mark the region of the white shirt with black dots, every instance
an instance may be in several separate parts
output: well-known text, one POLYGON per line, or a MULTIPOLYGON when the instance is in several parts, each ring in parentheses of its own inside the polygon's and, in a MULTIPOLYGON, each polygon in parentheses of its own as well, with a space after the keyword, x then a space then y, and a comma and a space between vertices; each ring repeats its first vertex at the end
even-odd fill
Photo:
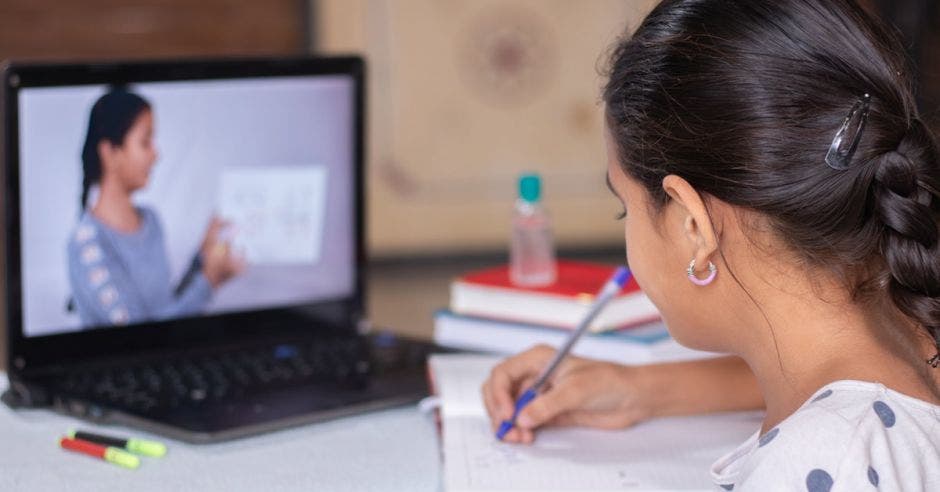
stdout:
POLYGON ((757 432, 736 449, 712 464, 711 474, 717 490, 838 492, 849 491, 940 491, 940 406, 899 393, 877 383, 844 380, 831 383, 822 388, 793 414, 761 437, 757 432))

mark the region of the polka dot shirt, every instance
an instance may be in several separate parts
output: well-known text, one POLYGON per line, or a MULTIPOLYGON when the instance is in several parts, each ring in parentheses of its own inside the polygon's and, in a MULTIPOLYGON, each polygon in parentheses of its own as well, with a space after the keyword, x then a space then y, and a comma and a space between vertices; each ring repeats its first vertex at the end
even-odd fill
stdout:
POLYGON ((764 434, 756 433, 739 447, 713 464, 711 474, 717 490, 838 492, 847 491, 940 491, 940 407, 899 393, 876 383, 856 381, 838 381, 823 387, 792 415, 764 434))

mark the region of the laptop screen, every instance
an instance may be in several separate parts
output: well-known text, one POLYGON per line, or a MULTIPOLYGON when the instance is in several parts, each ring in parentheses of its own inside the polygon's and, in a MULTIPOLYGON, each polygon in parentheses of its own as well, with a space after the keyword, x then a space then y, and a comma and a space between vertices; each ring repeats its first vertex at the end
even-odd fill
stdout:
POLYGON ((351 76, 333 74, 129 83, 124 85, 76 85, 23 87, 18 96, 19 198, 23 336, 32 337, 321 302, 349 297, 356 287, 355 156, 355 82, 351 76))

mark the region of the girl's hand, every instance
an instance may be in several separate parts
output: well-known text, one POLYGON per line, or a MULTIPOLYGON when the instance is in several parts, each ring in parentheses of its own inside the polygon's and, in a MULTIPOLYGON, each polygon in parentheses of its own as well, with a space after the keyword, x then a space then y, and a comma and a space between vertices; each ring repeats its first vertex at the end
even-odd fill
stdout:
MULTIPOLYGON (((647 418, 652 414, 647 397, 650 391, 643 387, 643 368, 568 356, 561 364, 538 396, 523 409, 516 421, 516 425, 503 439, 508 442, 531 443, 534 438, 534 430, 544 425, 577 425, 608 429, 627 427, 647 418)), ((502 421, 511 418, 517 397, 530 386, 555 354, 555 349, 545 345, 541 345, 505 360, 494 368, 482 388, 483 398, 494 432, 502 421)))
POLYGON ((233 253, 228 243, 219 238, 222 231, 229 224, 214 216, 205 235, 201 248, 201 253, 203 260, 203 273, 213 288, 217 287, 243 271, 246 265, 243 258, 233 253))

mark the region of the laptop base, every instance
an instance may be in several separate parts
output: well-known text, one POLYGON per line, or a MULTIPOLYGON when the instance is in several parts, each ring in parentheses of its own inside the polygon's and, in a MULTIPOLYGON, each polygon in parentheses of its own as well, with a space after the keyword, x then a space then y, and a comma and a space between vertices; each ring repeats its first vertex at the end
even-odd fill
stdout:
POLYGON ((368 374, 354 375, 344 378, 299 381, 296 385, 286 384, 256 387, 247 393, 238 394, 230 398, 193 400, 187 399, 173 406, 161 405, 149 411, 131 408, 67 391, 52 389, 47 394, 44 389, 48 384, 27 384, 11 381, 11 388, 4 395, 4 403, 13 408, 47 408, 97 424, 126 425, 189 443, 212 443, 416 402, 428 394, 427 375, 425 363, 428 354, 446 351, 430 343, 386 334, 379 334, 360 338, 367 341, 371 366, 368 374))

